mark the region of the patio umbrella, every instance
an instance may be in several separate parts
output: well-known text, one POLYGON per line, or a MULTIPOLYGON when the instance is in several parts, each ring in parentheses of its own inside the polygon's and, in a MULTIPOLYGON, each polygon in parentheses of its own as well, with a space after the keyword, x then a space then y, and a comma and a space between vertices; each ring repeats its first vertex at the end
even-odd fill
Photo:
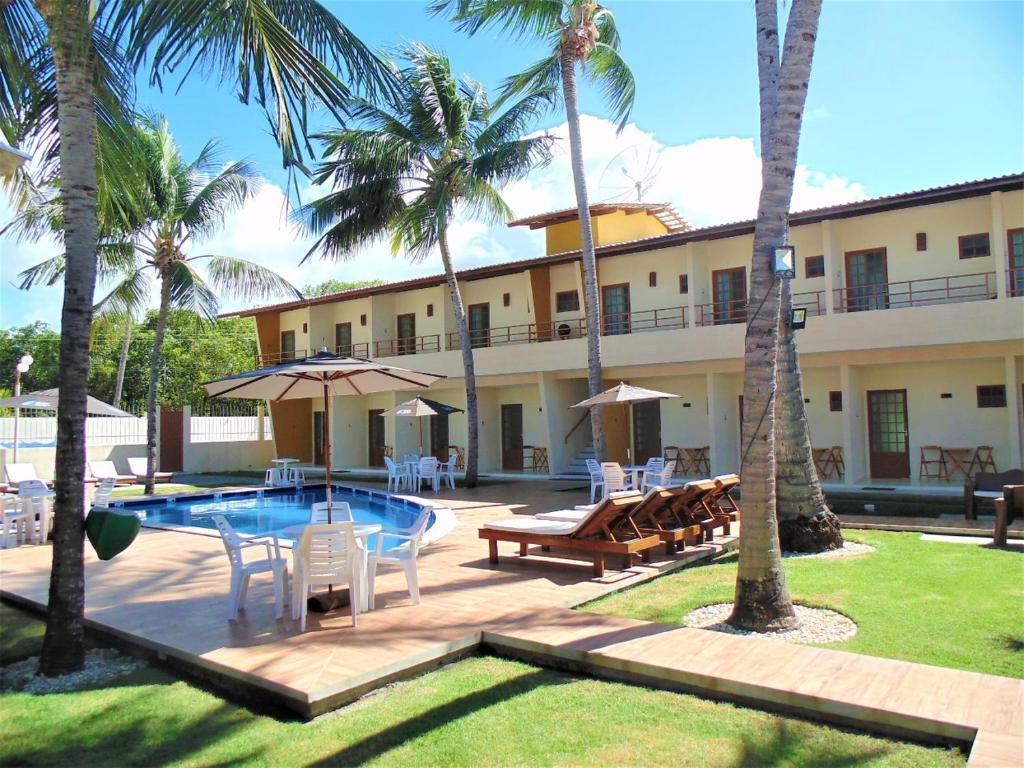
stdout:
MULTIPOLYGON (((58 405, 58 389, 53 388, 0 399, 0 407, 9 408, 49 410, 57 411, 58 405)), ((95 398, 91 396, 87 396, 86 410, 88 415, 120 417, 134 417, 134 415, 95 398)))
MULTIPOLYGON (((330 397, 334 396, 361 395, 379 392, 426 388, 445 376, 419 372, 357 358, 334 356, 323 348, 315 355, 234 375, 203 384, 209 396, 276 401, 322 397, 324 401, 324 448, 327 501, 331 499, 330 397)), ((328 520, 332 521, 328 506, 328 520)))
POLYGON ((571 406, 575 408, 588 408, 612 405, 646 402, 680 397, 677 395, 634 386, 621 382, 617 385, 599 394, 571 406))
MULTIPOLYGON (((383 412, 382 416, 411 417, 419 418, 436 415, 447 415, 458 412, 464 412, 462 409, 422 397, 417 397, 383 412)), ((419 424, 420 449, 422 455, 423 447, 422 420, 419 424)))

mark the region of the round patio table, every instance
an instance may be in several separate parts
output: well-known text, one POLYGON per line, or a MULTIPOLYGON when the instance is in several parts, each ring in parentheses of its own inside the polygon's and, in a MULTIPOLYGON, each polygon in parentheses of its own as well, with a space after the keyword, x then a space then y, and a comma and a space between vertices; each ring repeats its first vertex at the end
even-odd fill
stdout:
POLYGON ((631 482, 634 488, 639 489, 642 487, 643 474, 647 468, 646 464, 642 465, 627 465, 622 467, 623 471, 632 477, 631 482))
MULTIPOLYGON (((366 612, 370 610, 369 598, 365 586, 368 582, 367 566, 368 562, 368 548, 364 543, 358 554, 357 577, 359 582, 357 586, 360 597, 360 603, 357 607, 360 612, 366 612)), ((369 536, 382 532, 383 526, 377 523, 357 523, 353 523, 353 532, 356 538, 365 541, 369 536)), ((308 524, 296 524, 282 529, 281 534, 283 538, 291 539, 297 544, 308 524)), ((297 547, 293 547, 293 575, 295 571, 295 559, 297 555, 297 547)))

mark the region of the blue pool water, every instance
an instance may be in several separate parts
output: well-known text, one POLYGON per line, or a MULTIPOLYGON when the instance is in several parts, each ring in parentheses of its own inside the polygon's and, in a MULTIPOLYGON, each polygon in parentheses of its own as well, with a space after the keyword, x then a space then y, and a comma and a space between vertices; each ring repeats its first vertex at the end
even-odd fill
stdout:
MULTIPOLYGON (((144 525, 151 523, 174 526, 186 526, 215 529, 211 515, 223 514, 238 532, 245 534, 282 534, 282 530, 288 526, 307 523, 312 503, 326 501, 325 487, 308 487, 298 493, 290 489, 259 492, 225 493, 218 498, 214 496, 190 497, 169 497, 167 501, 156 502, 124 503, 124 507, 138 513, 144 525)), ((332 500, 349 502, 356 522, 383 524, 385 529, 410 527, 422 512, 418 504, 390 498, 380 492, 372 492, 342 487, 332 491, 332 500)), ((369 547, 375 546, 374 537, 370 537, 369 547)))

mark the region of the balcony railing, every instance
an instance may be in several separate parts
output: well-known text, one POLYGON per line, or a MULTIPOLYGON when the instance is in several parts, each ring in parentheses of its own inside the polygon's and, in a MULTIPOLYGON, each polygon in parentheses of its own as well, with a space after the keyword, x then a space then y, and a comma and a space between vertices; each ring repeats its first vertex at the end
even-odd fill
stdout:
POLYGON ((835 312, 854 312, 975 301, 997 298, 996 273, 990 272, 883 283, 869 284, 861 286, 834 289, 835 312))
POLYGON ((746 322, 746 311, 747 301, 745 297, 740 299, 723 300, 705 304, 696 305, 696 326, 705 326, 742 323, 746 322))
POLYGON ((255 359, 257 368, 270 366, 289 361, 305 358, 308 354, 306 349, 297 349, 290 351, 257 354, 255 359))
POLYGON ((419 354, 427 352, 436 352, 441 351, 441 333, 422 336, 399 338, 389 340, 373 341, 373 354, 374 358, 381 357, 419 354))
POLYGON ((825 296, 825 291, 797 292, 792 295, 792 303, 794 308, 801 308, 806 309, 808 317, 826 315, 825 296))
POLYGON ((365 359, 370 358, 369 349, 369 343, 364 342, 347 345, 339 345, 335 347, 334 354, 343 357, 351 357, 365 359))

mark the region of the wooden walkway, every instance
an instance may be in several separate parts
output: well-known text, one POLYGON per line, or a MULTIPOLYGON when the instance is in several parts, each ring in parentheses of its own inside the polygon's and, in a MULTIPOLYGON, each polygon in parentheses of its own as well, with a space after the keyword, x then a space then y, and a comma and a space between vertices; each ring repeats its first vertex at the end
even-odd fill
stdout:
MULTIPOLYGON (((618 679, 734 699, 874 730, 972 744, 971 765, 1024 765, 1024 685, 1022 681, 782 643, 575 612, 570 607, 638 583, 697 558, 709 556, 731 542, 730 537, 672 558, 659 554, 653 563, 591 579, 589 562, 516 555, 517 545, 501 546, 502 564, 493 569, 475 532, 482 521, 572 505, 578 493, 553 491, 558 485, 517 483, 459 492, 450 505, 459 519, 459 527, 424 551, 420 558, 421 606, 411 606, 400 569, 378 576, 377 610, 361 615, 355 629, 344 612, 311 617, 307 633, 300 634, 291 620, 274 621, 270 579, 254 579, 246 612, 238 623, 224 620, 228 575, 227 559, 218 538, 169 532, 144 532, 128 551, 108 563, 96 560, 87 545, 87 619, 91 627, 165 656, 184 668, 240 693, 273 699, 307 717, 338 707, 379 686, 484 647, 618 679)), ((23 547, 0 552, 0 595, 38 608, 46 604, 50 547, 23 547)))

